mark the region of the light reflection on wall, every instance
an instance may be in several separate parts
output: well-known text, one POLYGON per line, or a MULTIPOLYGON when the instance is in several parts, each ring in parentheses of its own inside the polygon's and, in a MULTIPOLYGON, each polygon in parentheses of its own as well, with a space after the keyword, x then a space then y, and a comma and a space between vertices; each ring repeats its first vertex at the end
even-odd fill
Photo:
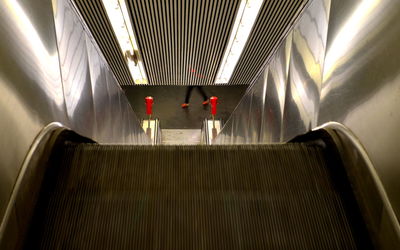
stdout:
POLYGON ((40 74, 43 80, 41 87, 49 98, 54 100, 57 106, 63 105, 64 99, 62 88, 58 81, 60 72, 58 58, 58 54, 50 55, 36 30, 24 10, 16 0, 5 0, 5 3, 17 25, 13 27, 19 28, 14 32, 18 32, 19 38, 25 40, 24 44, 31 46, 32 48, 29 52, 35 53, 28 56, 31 58, 35 58, 35 63, 41 65, 40 67, 32 65, 31 69, 37 71, 33 74, 40 74), (50 70, 43 71, 42 68, 46 68, 50 70), (48 74, 53 73, 55 74, 48 74))
POLYGON ((358 6, 351 16, 346 22, 335 37, 332 43, 332 45, 327 52, 325 61, 324 70, 324 81, 330 78, 334 70, 336 69, 346 62, 352 55, 348 53, 350 47, 354 54, 354 47, 348 45, 353 43, 360 34, 358 33, 366 30, 359 28, 368 25, 367 22, 371 22, 371 15, 376 15, 379 11, 377 7, 382 7, 378 4, 380 4, 381 0, 363 0, 358 6))

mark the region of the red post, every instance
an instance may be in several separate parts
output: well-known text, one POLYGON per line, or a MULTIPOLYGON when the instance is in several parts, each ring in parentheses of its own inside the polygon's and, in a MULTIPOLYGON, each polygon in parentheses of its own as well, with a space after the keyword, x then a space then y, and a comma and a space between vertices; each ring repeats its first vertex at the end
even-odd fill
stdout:
POLYGON ((154 102, 153 97, 149 96, 148 96, 146 97, 145 98, 146 110, 146 114, 150 116, 151 114, 152 116, 152 106, 154 102))
POLYGON ((213 97, 210 97, 211 110, 211 114, 214 116, 216 115, 217 111, 218 98, 215 96, 211 96, 213 97))

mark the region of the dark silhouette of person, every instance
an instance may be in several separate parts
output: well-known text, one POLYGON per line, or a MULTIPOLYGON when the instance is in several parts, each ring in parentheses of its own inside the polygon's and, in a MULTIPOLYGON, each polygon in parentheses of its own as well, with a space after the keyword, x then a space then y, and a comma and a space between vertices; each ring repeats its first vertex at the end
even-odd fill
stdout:
POLYGON ((203 105, 207 105, 209 103, 209 99, 207 95, 201 86, 189 86, 187 89, 185 98, 184 103, 180 106, 183 108, 187 108, 189 106, 189 102, 193 89, 196 88, 203 98, 203 105))

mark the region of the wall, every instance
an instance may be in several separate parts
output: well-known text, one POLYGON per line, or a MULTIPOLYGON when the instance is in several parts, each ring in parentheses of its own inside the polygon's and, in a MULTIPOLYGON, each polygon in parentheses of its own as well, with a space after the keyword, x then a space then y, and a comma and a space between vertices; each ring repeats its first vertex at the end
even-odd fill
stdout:
POLYGON ((0 115, 0 217, 2 219, 21 167, 33 141, 43 127, 52 122, 59 122, 83 135, 102 143, 149 143, 141 129, 128 101, 105 62, 90 35, 83 27, 79 19, 67 1, 33 0, 28 1, 4 0, 0 2, 0 115))
POLYGON ((398 151, 400 144, 400 111, 400 46, 400 1, 396 0, 355 1, 337 0, 332 2, 324 70, 324 76, 320 100, 320 111, 318 115, 318 125, 333 120, 343 123, 355 133, 366 149, 383 183, 397 215, 400 216, 400 181, 400 155, 398 151))
POLYGON ((400 215, 400 199, 398 193, 400 189, 400 154, 396 153, 400 145, 400 111, 400 66, 398 58, 400 58, 400 2, 396 0, 356 0, 352 1, 342 0, 314 0, 303 13, 292 29, 273 55, 263 72, 255 79, 215 142, 216 144, 235 143, 267 143, 284 142, 315 127, 330 121, 340 122, 352 130, 366 149, 384 185, 395 212, 400 215), (253 102, 255 96, 264 101, 253 102), (263 109, 261 122, 259 111, 263 109))

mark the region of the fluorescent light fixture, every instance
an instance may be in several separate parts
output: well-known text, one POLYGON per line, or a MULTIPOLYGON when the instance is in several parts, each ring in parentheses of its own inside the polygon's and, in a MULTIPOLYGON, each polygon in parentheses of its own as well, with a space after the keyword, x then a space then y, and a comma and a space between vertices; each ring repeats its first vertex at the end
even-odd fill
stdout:
POLYGON ((129 16, 125 2, 125 0, 102 0, 103 4, 105 8, 113 29, 117 38, 119 45, 124 56, 128 62, 128 67, 132 76, 134 80, 135 84, 148 84, 148 82, 146 74, 141 57, 140 56, 139 49, 132 29, 132 25, 129 16), (132 60, 133 57, 137 60, 132 60), (132 56, 125 56, 130 55, 132 56))
POLYGON ((218 71, 215 83, 218 84, 228 83, 249 37, 251 31, 262 5, 263 0, 241 0, 239 8, 234 24, 227 48, 224 55, 221 65, 218 71))

